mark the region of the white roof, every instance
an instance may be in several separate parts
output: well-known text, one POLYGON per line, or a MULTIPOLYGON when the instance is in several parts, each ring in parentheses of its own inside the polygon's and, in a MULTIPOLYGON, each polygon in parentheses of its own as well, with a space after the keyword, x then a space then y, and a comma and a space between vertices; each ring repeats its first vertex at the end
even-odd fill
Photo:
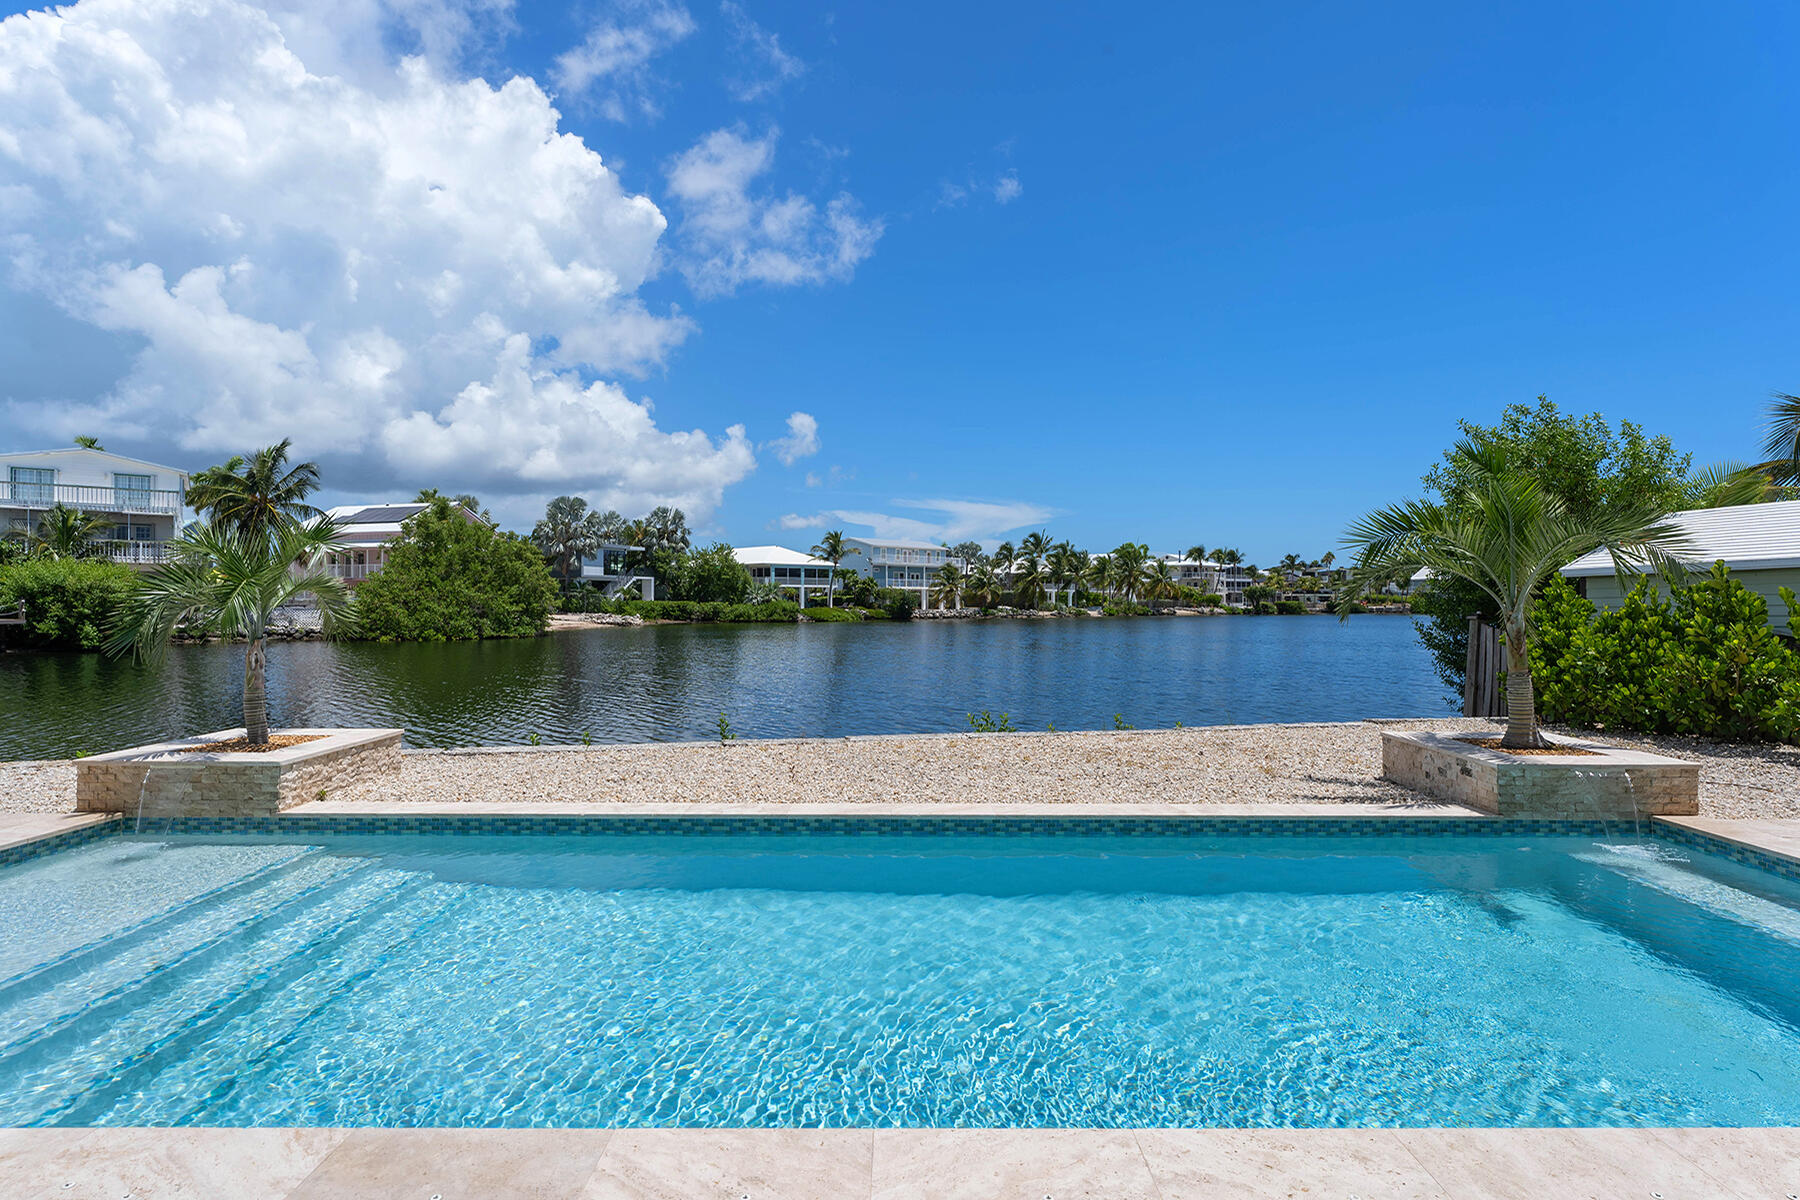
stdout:
POLYGON ((888 539, 859 536, 847 536, 843 540, 879 548, 915 549, 944 551, 945 547, 935 543, 921 541, 898 539, 888 539))
POLYGON ((830 567, 829 561, 778 545, 764 545, 747 547, 734 547, 733 552, 738 562, 745 566, 797 566, 830 567))
POLYGON ((59 449, 0 453, 0 461, 61 456, 72 454, 93 456, 136 466, 150 467, 159 472, 185 477, 191 473, 183 469, 138 459, 102 450, 96 450, 85 447, 72 446, 59 449))
MULTIPOLYGON (((1733 570, 1800 568, 1800 501, 1784 501, 1761 504, 1683 511, 1670 514, 1669 520, 1684 534, 1689 545, 1681 557, 1691 565, 1703 567, 1721 559, 1733 570)), ((1603 548, 1578 559, 1561 569, 1564 576, 1609 576, 1615 573, 1610 555, 1603 548)))

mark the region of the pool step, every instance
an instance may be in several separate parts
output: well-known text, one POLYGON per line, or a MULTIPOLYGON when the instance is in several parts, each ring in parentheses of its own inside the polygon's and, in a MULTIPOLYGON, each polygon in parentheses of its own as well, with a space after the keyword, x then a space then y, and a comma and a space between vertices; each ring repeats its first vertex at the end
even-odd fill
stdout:
POLYGON ((168 913, 0 985, 0 1063, 13 1043, 32 1031, 45 1032, 84 1009, 107 1001, 122 992, 135 989, 239 934, 264 924, 288 907, 306 902, 329 886, 354 874, 362 864, 354 860, 307 856, 201 897, 168 913))
POLYGON ((361 865, 332 879, 302 890, 271 909, 261 910, 147 977, 113 989, 0 1049, 0 1125, 44 1120, 50 1108, 67 1104, 69 1086, 79 1089, 113 1076, 248 988, 253 989, 295 955, 301 955, 360 920, 368 910, 416 880, 411 874, 361 865), (20 1104, 30 1104, 31 1116, 11 1111, 20 1104))
MULTIPOLYGON (((0 1014, 30 1010, 30 1026, 41 1026, 48 995, 74 983, 81 995, 92 996, 98 980, 115 973, 125 978, 140 978, 226 927, 243 923, 243 903, 261 909, 321 877, 348 871, 352 865, 342 860, 321 859, 317 848, 307 848, 289 859, 263 866, 247 876, 219 886, 0 981, 0 1014)), ((0 1044, 12 1034, 4 1016, 0 1016, 0 1044)))
MULTIPOLYGON (((221 1064, 235 1076, 237 1065, 269 1049, 261 1029, 284 1040, 299 1031, 304 1021, 343 989, 379 967, 397 947, 448 909, 451 894, 410 875, 378 900, 344 915, 343 919, 294 944, 241 988, 195 996, 202 1003, 174 1020, 163 1020, 140 1039, 116 1039, 80 1048, 89 1065, 78 1079, 59 1080, 54 1093, 39 1093, 43 1122, 80 1125, 114 1123, 108 1114, 119 1105, 171 1094, 148 1082, 164 1071, 189 1074, 177 1086, 194 1089, 190 1101, 200 1101, 199 1088, 217 1087, 221 1064), (270 1018, 271 1010, 289 1013, 286 997, 295 989, 315 994, 291 1018, 270 1018), (220 1034, 227 1028, 247 1039, 236 1045, 220 1034), (282 998, 270 1005, 271 993, 282 998)), ((165 1108, 150 1116, 117 1118, 131 1123, 164 1124, 174 1119, 165 1108)))

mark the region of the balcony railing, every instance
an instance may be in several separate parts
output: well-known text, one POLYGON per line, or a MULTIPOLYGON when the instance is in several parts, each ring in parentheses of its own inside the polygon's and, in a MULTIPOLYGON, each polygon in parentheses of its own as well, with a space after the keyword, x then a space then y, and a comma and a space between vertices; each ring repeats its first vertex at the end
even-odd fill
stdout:
POLYGON ((119 563, 146 565, 159 564, 168 560, 168 543, 161 541, 139 541, 103 540, 92 543, 90 552, 96 557, 106 558, 119 563))
POLYGON ((72 485, 31 483, 0 479, 0 506, 31 509, 48 509, 58 504, 90 512, 175 514, 181 510, 182 493, 178 491, 106 486, 72 485))
POLYGON ((382 564, 360 563, 332 563, 325 566, 325 572, 331 577, 348 580, 362 580, 373 574, 378 573, 382 564))

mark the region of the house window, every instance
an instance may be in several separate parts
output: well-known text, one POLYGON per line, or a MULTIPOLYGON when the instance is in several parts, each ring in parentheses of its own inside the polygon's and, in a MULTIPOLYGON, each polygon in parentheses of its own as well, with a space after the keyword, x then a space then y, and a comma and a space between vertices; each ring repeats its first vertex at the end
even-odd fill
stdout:
POLYGON ((15 467, 10 468, 10 489, 12 498, 15 502, 47 505, 54 502, 54 488, 55 470, 46 468, 15 467))
POLYGON ((153 477, 149 475, 115 473, 115 503, 122 508, 146 508, 150 506, 153 477))

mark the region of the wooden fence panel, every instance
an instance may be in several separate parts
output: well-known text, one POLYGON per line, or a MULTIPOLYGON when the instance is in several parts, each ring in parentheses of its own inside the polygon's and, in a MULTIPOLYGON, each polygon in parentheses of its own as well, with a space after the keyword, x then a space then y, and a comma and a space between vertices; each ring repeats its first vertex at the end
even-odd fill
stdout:
POLYGON ((1464 684, 1463 715, 1473 717, 1503 717, 1505 713, 1499 682, 1502 659, 1499 629, 1471 616, 1469 642, 1464 684))

